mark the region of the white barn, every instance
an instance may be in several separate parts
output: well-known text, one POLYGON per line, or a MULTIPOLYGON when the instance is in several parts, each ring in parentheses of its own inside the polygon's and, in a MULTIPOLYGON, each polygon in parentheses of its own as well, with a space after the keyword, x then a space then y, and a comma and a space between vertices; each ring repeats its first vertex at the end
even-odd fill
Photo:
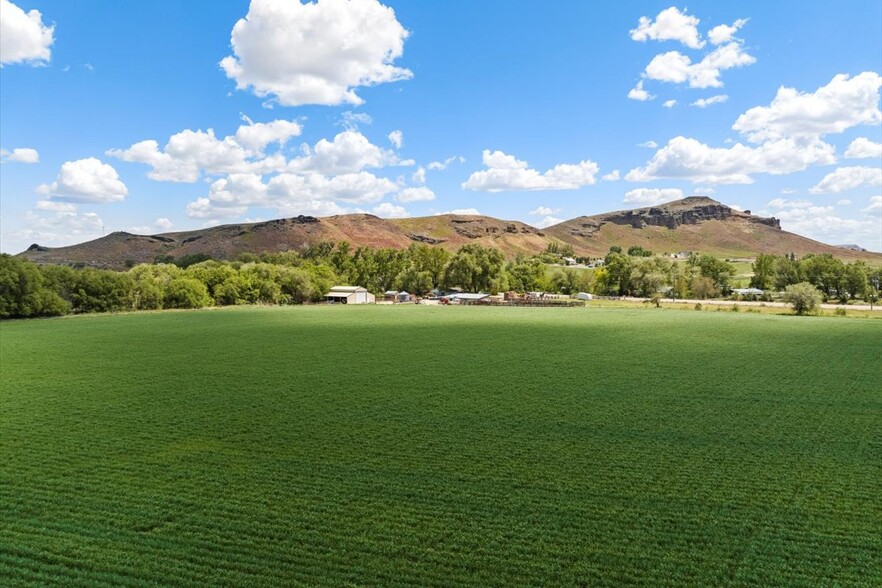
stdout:
POLYGON ((375 296, 366 289, 362 287, 354 286, 336 286, 331 288, 330 292, 325 295, 325 300, 329 302, 348 304, 371 304, 375 303, 375 296))

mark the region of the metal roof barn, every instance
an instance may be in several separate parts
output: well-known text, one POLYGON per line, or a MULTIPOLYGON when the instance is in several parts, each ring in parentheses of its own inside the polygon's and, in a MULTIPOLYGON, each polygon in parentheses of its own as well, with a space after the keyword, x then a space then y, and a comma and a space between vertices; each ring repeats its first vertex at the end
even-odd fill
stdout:
POLYGON ((346 304, 371 304, 375 303, 375 296, 369 292, 366 288, 354 286, 336 286, 331 288, 330 292, 325 295, 325 301, 346 304))

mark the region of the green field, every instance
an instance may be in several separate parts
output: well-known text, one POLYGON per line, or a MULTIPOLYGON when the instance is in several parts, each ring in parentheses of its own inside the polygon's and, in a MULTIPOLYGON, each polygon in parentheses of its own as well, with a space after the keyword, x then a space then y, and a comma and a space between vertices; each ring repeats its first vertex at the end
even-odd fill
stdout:
POLYGON ((651 309, 376 307, 249 308, 91 316, 3 323, 0 327, 0 585, 186 586, 190 585, 263 586, 311 585, 458 586, 570 585, 603 586, 881 586, 882 570, 882 321, 651 309))

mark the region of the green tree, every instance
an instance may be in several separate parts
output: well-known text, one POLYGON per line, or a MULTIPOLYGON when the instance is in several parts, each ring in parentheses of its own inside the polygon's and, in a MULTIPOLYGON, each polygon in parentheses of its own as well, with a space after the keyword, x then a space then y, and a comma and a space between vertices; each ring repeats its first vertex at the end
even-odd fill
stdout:
POLYGON ((766 254, 758 254, 752 265, 753 275, 750 282, 751 287, 767 290, 771 289, 774 281, 777 256, 766 254))
POLYGON ((469 244, 461 247, 453 256, 447 266, 444 277, 444 283, 449 287, 460 287, 469 292, 478 292, 491 289, 491 284, 503 268, 504 256, 500 251, 492 248, 487 248, 477 244, 469 244))
POLYGON ((786 303, 790 304, 798 315, 801 315, 812 312, 817 309, 822 300, 822 293, 812 284, 808 282, 801 282, 803 283, 794 284, 786 287, 783 298, 786 303))
POLYGON ((70 305, 55 292, 47 286, 47 281, 37 266, 31 262, 20 260, 6 254, 0 254, 0 318, 51 316, 65 314, 70 311, 70 305))
POLYGON ((730 283, 736 272, 736 268, 732 264, 709 255, 701 255, 698 264, 701 276, 708 278, 713 282, 715 288, 722 293, 727 293, 730 289, 730 283))
POLYGON ((109 312, 129 310, 133 309, 132 302, 132 293, 133 279, 126 273, 119 273, 109 270, 100 270, 92 268, 87 268, 74 272, 75 279, 71 293, 71 302, 74 312, 109 312))
POLYGON ((212 305, 212 301, 204 284, 195 278, 183 276, 172 279, 167 285, 164 299, 166 308, 199 308, 212 305))
POLYGON ((857 261, 845 266, 842 282, 842 294, 848 295, 851 299, 864 298, 869 285, 869 281, 870 267, 863 261, 857 261))
POLYGON ((700 275, 692 277, 690 284, 690 289, 695 297, 701 299, 711 298, 719 295, 719 291, 712 280, 710 278, 700 275))

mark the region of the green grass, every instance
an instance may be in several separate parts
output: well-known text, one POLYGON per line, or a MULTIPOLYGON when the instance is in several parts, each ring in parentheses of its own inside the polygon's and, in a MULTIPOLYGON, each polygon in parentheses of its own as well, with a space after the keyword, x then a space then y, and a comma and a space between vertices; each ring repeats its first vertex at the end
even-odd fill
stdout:
POLYGON ((80 317, 3 323, 0 327, 0 583, 5 585, 178 586, 384 585, 443 586, 585 585, 590 586, 880 586, 882 576, 882 321, 611 308, 561 309, 417 307, 255 308, 80 317))

